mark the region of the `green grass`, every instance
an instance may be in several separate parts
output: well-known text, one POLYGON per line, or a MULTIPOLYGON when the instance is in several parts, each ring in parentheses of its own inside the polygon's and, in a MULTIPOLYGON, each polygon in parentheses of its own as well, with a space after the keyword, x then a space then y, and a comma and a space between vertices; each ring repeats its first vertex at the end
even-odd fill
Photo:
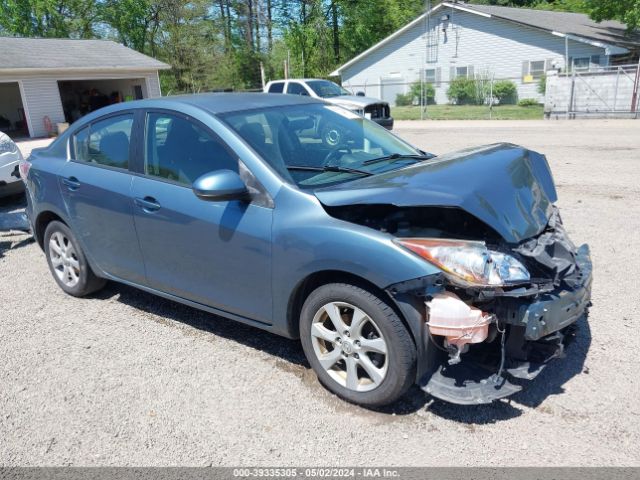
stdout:
MULTIPOLYGON (((428 105, 424 118, 434 120, 482 120, 489 119, 489 107, 485 106, 465 105, 461 106, 453 105, 428 105)), ((491 118, 497 120, 520 120, 543 119, 543 106, 539 105, 526 107, 522 107, 517 105, 504 105, 502 106, 494 106, 492 111, 491 118)), ((421 118, 420 107, 416 106, 405 106, 401 107, 393 107, 391 114, 397 120, 418 120, 421 118)))

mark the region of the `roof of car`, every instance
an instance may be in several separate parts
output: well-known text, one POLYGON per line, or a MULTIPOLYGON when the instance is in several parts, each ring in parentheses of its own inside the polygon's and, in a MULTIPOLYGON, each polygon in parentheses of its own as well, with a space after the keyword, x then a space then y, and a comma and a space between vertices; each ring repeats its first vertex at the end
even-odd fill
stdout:
POLYGON ((332 82, 329 80, 318 78, 289 78, 287 79, 280 79, 272 80, 267 83, 272 83, 290 81, 304 82, 315 81, 327 81, 332 82))
POLYGON ((200 94, 179 95, 126 102, 108 106, 91 113, 83 118, 84 122, 91 121, 103 115, 138 108, 160 108, 175 109, 182 105, 195 107, 213 114, 221 114, 229 112, 235 112, 281 106, 310 104, 319 103, 323 105, 324 101, 305 96, 280 94, 254 93, 204 93, 200 94))
POLYGON ((323 103, 320 101, 306 96, 266 93, 252 93, 211 93, 165 97, 168 100, 193 105, 201 108, 215 114, 222 113, 280 106, 317 103, 323 103))

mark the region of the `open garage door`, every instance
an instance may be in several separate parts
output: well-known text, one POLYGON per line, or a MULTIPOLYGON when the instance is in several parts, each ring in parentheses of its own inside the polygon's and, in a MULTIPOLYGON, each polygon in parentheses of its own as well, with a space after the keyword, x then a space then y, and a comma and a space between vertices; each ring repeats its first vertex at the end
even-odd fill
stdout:
POLYGON ((126 101, 148 98, 145 80, 141 78, 135 79, 112 79, 59 81, 58 84, 65 117, 66 121, 70 123, 89 113, 105 106, 126 101))
POLYGON ((0 130, 13 138, 24 137, 29 135, 27 123, 19 85, 17 82, 0 82, 0 130))

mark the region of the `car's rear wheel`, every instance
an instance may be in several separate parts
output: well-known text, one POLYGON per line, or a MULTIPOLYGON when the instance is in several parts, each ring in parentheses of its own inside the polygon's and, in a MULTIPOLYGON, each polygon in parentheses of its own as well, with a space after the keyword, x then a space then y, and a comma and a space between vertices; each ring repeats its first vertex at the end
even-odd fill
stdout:
POLYGON ((52 221, 45 230, 44 241, 45 252, 50 270, 57 284, 67 293, 71 295, 81 297, 97 291, 105 285, 106 281, 96 276, 89 265, 83 252, 73 233, 64 223, 57 221, 52 221))
POLYGON ((312 292, 305 302, 301 312, 300 325, 301 342, 307 358, 322 384, 330 390, 348 401, 367 406, 379 406, 391 403, 400 398, 414 382, 416 349, 407 329, 393 309, 380 297, 357 286, 346 284, 329 284, 320 287, 312 292))

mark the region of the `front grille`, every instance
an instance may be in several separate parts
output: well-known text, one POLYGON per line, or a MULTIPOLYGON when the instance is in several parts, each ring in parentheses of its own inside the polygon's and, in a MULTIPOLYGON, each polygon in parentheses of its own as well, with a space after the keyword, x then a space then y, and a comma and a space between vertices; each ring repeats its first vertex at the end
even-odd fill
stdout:
POLYGON ((382 118, 389 118, 389 108, 387 104, 379 103, 377 104, 372 104, 365 107, 365 113, 371 114, 371 119, 382 118))

